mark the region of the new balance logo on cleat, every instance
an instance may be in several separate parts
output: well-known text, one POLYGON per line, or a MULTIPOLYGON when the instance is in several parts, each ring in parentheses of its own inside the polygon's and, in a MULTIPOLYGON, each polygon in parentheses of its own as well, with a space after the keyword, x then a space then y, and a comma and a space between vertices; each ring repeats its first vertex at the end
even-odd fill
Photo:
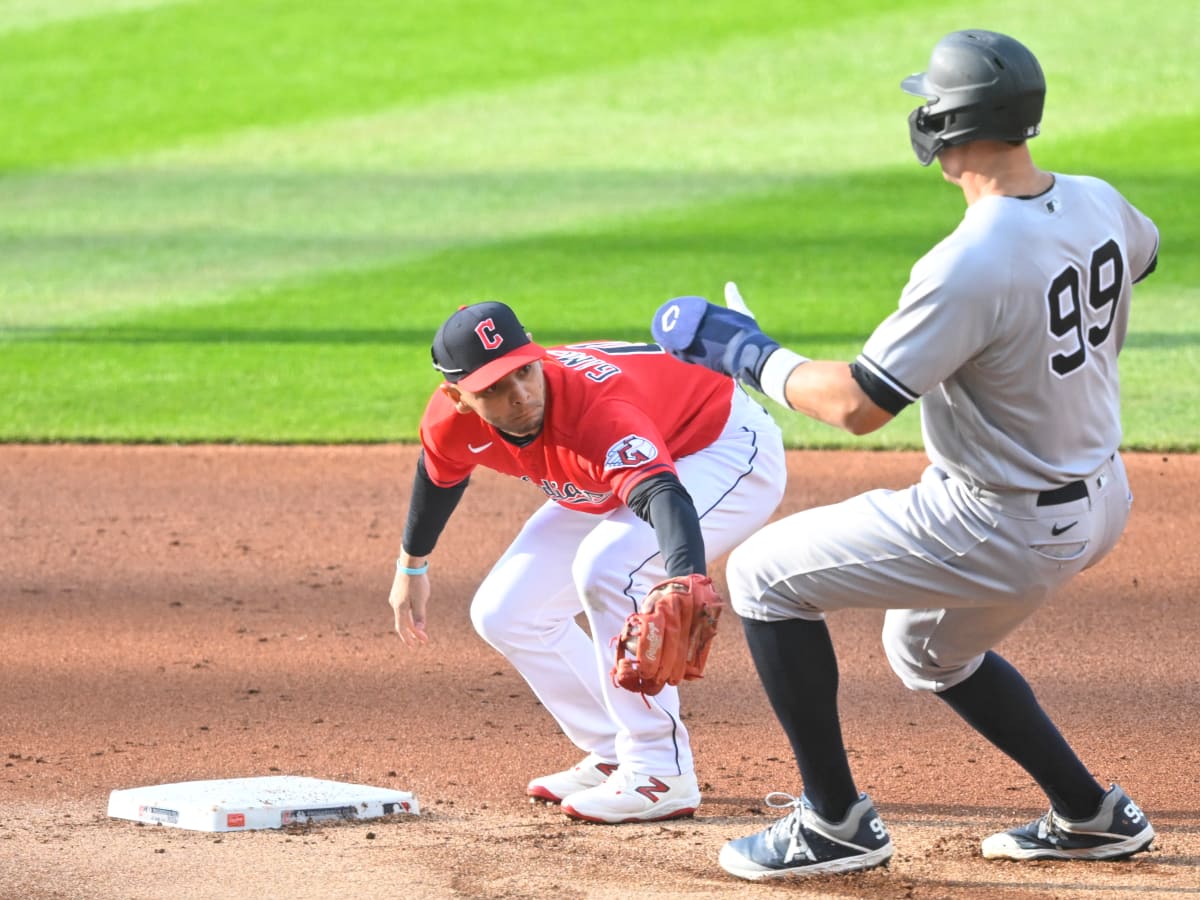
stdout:
POLYGON ((642 795, 652 802, 656 803, 660 800, 657 795, 666 793, 670 790, 669 786, 659 779, 651 776, 647 776, 649 782, 636 788, 636 792, 642 795))
POLYGON ((636 773, 620 768, 603 783, 565 798, 562 805, 563 812, 571 818, 599 824, 615 824, 659 821, 693 815, 700 804, 701 796, 694 773, 656 776, 636 773))
POLYGON ((618 769, 617 764, 608 762, 596 754, 590 754, 572 768, 534 779, 528 784, 526 792, 531 802, 560 803, 564 798, 580 791, 600 785, 618 769))
POLYGON ((727 843, 720 852, 719 861, 726 872, 750 880, 790 877, 803 877, 857 871, 887 864, 893 852, 890 836, 868 797, 863 793, 842 822, 830 823, 819 816, 804 797, 796 798, 778 792, 767 796, 766 803, 775 808, 794 807, 791 812, 763 831, 727 843), (777 802, 776 797, 786 798, 785 802, 777 802))
POLYGON ((990 836, 981 844, 984 858, 1020 860, 1041 859, 1109 860, 1120 859, 1151 848, 1155 833, 1144 813, 1115 783, 1105 795, 1097 813, 1093 818, 1081 821, 1067 820, 1051 810, 1042 817, 1023 826, 990 836))

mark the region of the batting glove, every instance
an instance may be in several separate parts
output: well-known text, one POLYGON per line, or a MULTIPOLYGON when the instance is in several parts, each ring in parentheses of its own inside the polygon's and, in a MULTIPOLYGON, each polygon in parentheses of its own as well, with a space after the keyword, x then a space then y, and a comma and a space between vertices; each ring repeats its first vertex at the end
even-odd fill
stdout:
POLYGON ((709 303, 704 298, 693 296, 678 297, 663 304, 655 313, 651 328, 655 341, 670 354, 681 360, 701 365, 719 373, 731 376, 760 392, 762 371, 768 357, 780 348, 780 344, 762 332, 734 283, 730 281, 725 288, 726 308, 709 303))

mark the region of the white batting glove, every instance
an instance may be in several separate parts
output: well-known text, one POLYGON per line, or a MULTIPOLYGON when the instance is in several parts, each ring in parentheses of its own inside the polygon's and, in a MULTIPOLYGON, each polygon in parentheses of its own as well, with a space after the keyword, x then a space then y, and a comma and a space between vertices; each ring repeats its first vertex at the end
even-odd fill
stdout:
POLYGON ((752 319, 756 318, 743 299, 735 283, 731 281, 726 283, 724 291, 726 304, 728 308, 745 315, 752 319))

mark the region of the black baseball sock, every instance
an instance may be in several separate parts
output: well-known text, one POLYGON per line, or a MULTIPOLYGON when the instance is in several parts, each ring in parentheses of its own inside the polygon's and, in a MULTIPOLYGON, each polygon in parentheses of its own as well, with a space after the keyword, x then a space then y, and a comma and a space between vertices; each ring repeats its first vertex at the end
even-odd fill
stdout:
POLYGON ((818 814, 832 822, 841 821, 858 797, 844 747, 837 707, 838 671, 836 656, 825 622, 796 619, 768 622, 743 619, 744 632, 761 681, 774 710, 790 742, 800 770, 805 795, 818 814))
POLYGON ((938 694, 958 715, 1028 772, 1045 792, 1056 812, 1069 819, 1086 819, 1096 813, 1104 791, 1080 760, 1038 703, 1029 685, 1017 670, 995 652, 988 652, 978 670, 961 683, 938 694))

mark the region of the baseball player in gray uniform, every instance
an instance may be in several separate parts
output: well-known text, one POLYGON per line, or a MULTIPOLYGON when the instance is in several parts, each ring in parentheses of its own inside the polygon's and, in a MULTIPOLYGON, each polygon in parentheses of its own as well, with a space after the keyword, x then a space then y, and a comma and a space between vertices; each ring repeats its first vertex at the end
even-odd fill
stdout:
POLYGON ((1132 499, 1120 453, 1118 354, 1125 340, 1132 285, 1155 269, 1158 241, 1157 227, 1103 180, 1039 170, 1025 142, 1038 133, 1046 87, 1034 54, 1010 36, 974 30, 951 33, 935 45, 927 71, 904 80, 901 87, 924 101, 908 118, 913 148, 922 166, 938 159, 944 178, 962 189, 968 209, 958 227, 914 265, 895 312, 879 325, 852 364, 805 359, 764 335, 733 284, 727 285, 725 308, 690 296, 660 306, 651 327, 657 341, 676 356, 735 376, 789 408, 856 434, 873 432, 918 398, 929 465, 918 483, 903 491, 878 490, 770 523, 731 553, 728 570, 730 592, 763 685, 795 752, 803 794, 770 794, 767 804, 792 809, 768 828, 724 845, 719 862, 730 874, 749 879, 855 871, 885 864, 894 852, 889 834, 869 798, 856 788, 843 744, 837 707, 838 666, 824 616, 839 608, 886 608, 883 640, 890 666, 910 689, 932 692, 1030 774, 1048 796, 1050 810, 1036 821, 984 839, 981 852, 988 858, 1118 859, 1149 848, 1155 833, 1144 814, 1119 786, 1098 784, 1038 703, 1023 676, 992 649, 1075 574, 1101 560, 1118 542, 1132 499))

